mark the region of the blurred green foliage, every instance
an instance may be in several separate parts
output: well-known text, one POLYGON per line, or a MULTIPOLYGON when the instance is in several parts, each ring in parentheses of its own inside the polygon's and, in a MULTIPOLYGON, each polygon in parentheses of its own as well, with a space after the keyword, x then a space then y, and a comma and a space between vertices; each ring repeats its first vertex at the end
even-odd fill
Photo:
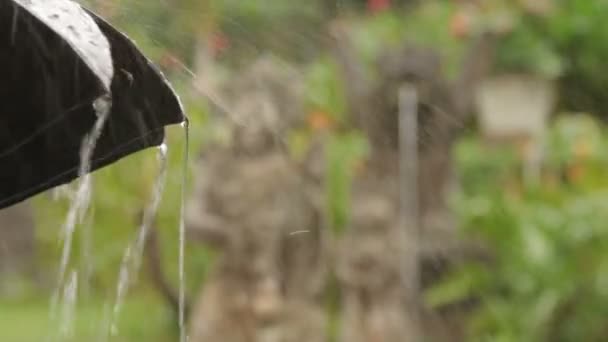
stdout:
POLYGON ((523 17, 516 25, 512 32, 504 38, 499 46, 496 54, 497 58, 497 72, 522 73, 530 73, 553 79, 561 75, 563 71, 563 64, 561 55, 557 52, 553 41, 546 39, 546 34, 536 18, 523 17))
MULTIPOLYGON (((113 337, 110 341, 121 342, 135 341, 166 342, 175 341, 175 331, 172 314, 157 298, 146 296, 140 296, 136 298, 129 298, 125 304, 123 314, 117 324, 117 336, 113 337), (146 318, 142 325, 142 317, 146 318)), ((58 335, 59 329, 56 322, 49 320, 48 298, 38 298, 33 300, 16 302, 4 300, 0 302, 0 326, 2 341, 31 342, 38 342, 48 340, 58 335)), ((92 301, 84 301, 79 304, 70 336, 61 339, 62 342, 71 342, 94 341, 100 340, 105 334, 103 322, 108 317, 104 317, 104 311, 99 309, 106 306, 99 298, 92 301)))
MULTIPOLYGON (((497 71, 508 72, 524 72, 537 74, 549 78, 558 78, 561 89, 560 103, 566 110, 587 111, 604 115, 608 105, 606 101, 605 90, 608 86, 608 69, 604 61, 608 58, 608 34, 604 22, 608 14, 608 0, 554 0, 552 8, 541 14, 527 12, 516 2, 512 2, 507 5, 498 0, 490 3, 502 3, 496 11, 503 11, 503 16, 496 16, 495 20, 504 21, 506 16, 510 27, 499 43, 496 63, 497 71)), ((486 22, 492 20, 485 18, 486 22)))
POLYGON ((548 38, 553 40, 564 61, 564 73, 560 83, 563 95, 560 99, 564 107, 574 110, 591 111, 605 116, 608 103, 605 93, 608 88, 608 76, 606 60, 608 56, 608 32, 605 28, 605 21, 608 15, 608 1, 604 0, 561 0, 556 12, 547 20, 548 38))
MULTIPOLYGON (((608 313, 608 228, 608 178, 604 177, 608 168, 608 132, 604 126, 587 116, 557 120, 546 140, 547 160, 541 185, 526 189, 520 178, 521 163, 515 150, 505 148, 489 150, 474 133, 464 138, 456 149, 462 191, 453 201, 464 235, 482 238, 494 255, 490 263, 467 263, 426 295, 429 302, 436 307, 474 297, 478 301, 469 322, 471 341, 602 341, 608 334, 602 320, 608 313)), ((193 160, 210 129, 204 99, 191 95, 188 69, 193 65, 195 42, 218 30, 229 38, 230 50, 224 61, 229 65, 250 63, 258 54, 270 50, 286 59, 302 63, 307 85, 306 102, 308 111, 321 111, 341 126, 349 124, 341 79, 326 49, 326 20, 336 14, 353 21, 355 43, 361 58, 369 67, 386 48, 410 41, 435 47, 445 58, 448 75, 456 74, 465 44, 451 34, 448 24, 457 7, 453 1, 422 1, 420 6, 401 8, 369 16, 347 10, 329 14, 323 1, 300 2, 279 0, 252 1, 236 0, 180 1, 102 0, 118 7, 110 20, 123 29, 157 62, 170 54, 181 64, 171 75, 185 101, 192 124, 190 154, 193 160)), ((543 17, 522 15, 500 44, 496 70, 532 72, 559 79, 561 108, 603 114, 608 106, 605 94, 608 87, 608 31, 604 22, 608 16, 608 0, 556 0, 556 10, 543 17)), ((88 326, 97 320, 103 305, 101 298, 113 298, 122 253, 136 232, 140 211, 147 205, 158 171, 157 152, 149 149, 95 173, 93 203, 84 224, 77 230, 72 265, 90 267, 90 277, 79 284, 90 284, 88 305, 78 310, 79 341, 92 339, 88 326), (90 246, 88 257, 83 251, 90 246)), ((357 167, 368 151, 365 140, 357 133, 336 129, 328 139, 328 164, 325 187, 331 226, 338 233, 347 227, 351 182, 357 167)), ((165 268, 171 280, 177 280, 177 236, 184 141, 181 127, 169 128, 169 176, 157 222, 165 268)), ((125 341, 171 341, 172 315, 145 281, 140 281, 130 296, 120 322, 125 341), (140 317, 151 319, 142 324, 140 317)), ((68 207, 68 200, 50 201, 47 195, 35 199, 39 263, 53 273, 59 259, 59 231, 68 207)), ((47 293, 32 295, 32 303, 1 303, 0 328, 9 341, 39 341, 38 335, 21 340, 15 322, 26 322, 37 327, 45 326, 48 300, 47 293)), ((202 246, 188 245, 187 257, 188 292, 197 292, 213 257, 202 246)), ((294 140, 305 147, 309 135, 302 134, 294 140)), ((361 0, 351 4, 362 11, 361 0)))
POLYGON ((218 8, 218 28, 230 38, 231 48, 234 52, 227 58, 239 64, 245 64, 250 62, 262 52, 270 51, 293 60, 302 61, 309 61, 322 54, 318 46, 322 43, 324 26, 324 18, 320 1, 313 1, 303 2, 276 0, 249 1, 229 0, 212 0, 218 8))
POLYGON ((441 284, 426 293, 430 305, 439 306, 473 298, 476 303, 469 324, 471 341, 604 341, 606 334, 604 319, 608 313, 608 297, 606 272, 608 265, 608 181, 605 176, 608 166, 608 161, 603 152, 608 145, 608 132, 587 116, 579 116, 562 118, 554 124, 547 140, 548 159, 541 184, 532 188, 524 187, 518 179, 518 159, 513 151, 488 150, 477 138, 469 138, 459 145, 456 155, 463 180, 464 191, 453 201, 463 230, 467 236, 479 238, 487 244, 491 260, 484 262, 470 262, 461 266, 441 284))
POLYGON ((349 134, 341 134, 332 136, 327 145, 328 152, 327 156, 328 164, 325 179, 327 199, 327 209, 330 225, 334 232, 339 234, 345 230, 349 224, 350 210, 351 186, 357 167, 361 165, 367 154, 369 152, 367 142, 364 137, 359 134, 353 133, 349 134))
POLYGON ((305 84, 306 106, 311 111, 320 111, 327 114, 330 118, 339 123, 345 124, 347 120, 347 107, 342 81, 337 70, 338 66, 330 59, 326 57, 320 59, 311 65, 307 72, 305 84))

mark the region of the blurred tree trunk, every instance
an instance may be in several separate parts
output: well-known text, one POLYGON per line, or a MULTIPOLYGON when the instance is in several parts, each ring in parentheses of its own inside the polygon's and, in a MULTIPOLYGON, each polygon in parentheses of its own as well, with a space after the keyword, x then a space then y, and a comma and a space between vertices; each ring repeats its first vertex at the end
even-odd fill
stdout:
POLYGON ((11 288, 11 286, 19 286, 23 284, 19 281, 32 280, 36 276, 35 259, 35 229, 32 210, 29 202, 24 202, 0 211, 0 292, 9 295, 14 295, 18 294, 19 288, 11 288))

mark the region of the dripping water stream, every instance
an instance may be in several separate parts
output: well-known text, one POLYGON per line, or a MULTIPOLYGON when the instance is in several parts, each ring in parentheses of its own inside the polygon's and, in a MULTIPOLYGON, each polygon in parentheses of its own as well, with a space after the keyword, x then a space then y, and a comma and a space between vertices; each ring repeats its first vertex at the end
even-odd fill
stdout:
POLYGON ((82 224, 88 209, 91 198, 91 163, 95 149, 109 115, 112 104, 110 94, 97 99, 93 103, 93 108, 97 117, 91 131, 83 138, 80 150, 80 162, 78 170, 78 184, 75 191, 70 197, 70 205, 61 232, 61 239, 63 243, 56 288, 51 300, 51 319, 59 318, 60 329, 58 339, 64 340, 71 334, 75 315, 78 287, 78 270, 71 270, 70 277, 66 278, 72 252, 72 244, 77 224, 82 224), (57 314, 58 306, 61 306, 59 317, 57 314))
POLYGON ((74 321, 76 308, 78 289, 78 275, 77 271, 72 271, 69 277, 63 292, 62 302, 63 302, 60 320, 61 324, 59 334, 59 341, 65 341, 73 338, 74 330, 74 321))
MULTIPOLYGON (((74 194, 72 194, 69 209, 61 231, 63 244, 56 288, 51 303, 51 319, 56 317, 57 307, 60 303, 62 307, 62 312, 66 312, 68 306, 75 307, 77 286, 71 286, 72 280, 68 280, 66 285, 66 275, 69 264, 72 251, 72 245, 74 233, 77 225, 82 223, 90 203, 91 189, 91 177, 89 173, 91 168, 91 162, 96 145, 110 113, 111 105, 111 99, 110 94, 97 99, 92 105, 97 117, 93 127, 89 133, 83 139, 80 152, 80 163, 78 171, 79 181, 74 194), (62 295, 62 289, 68 289, 73 288, 73 292, 70 296, 62 295)), ((68 324, 71 322, 63 322, 66 318, 62 316, 61 321, 61 325, 68 324)), ((71 278, 77 277, 77 271, 72 271, 71 278)), ((73 315, 67 319, 73 319, 73 315)))
POLYGON ((188 342, 188 337, 186 333, 185 314, 185 264, 185 213, 186 191, 188 177, 189 155, 189 121, 186 117, 182 125, 184 132, 184 153, 182 169, 181 199, 180 208, 179 233, 179 258, 178 262, 179 274, 179 318, 180 342, 188 342))
MULTIPOLYGON (((50 334, 48 338, 62 341, 72 337, 77 304, 79 284, 79 269, 70 269, 74 234, 77 227, 83 224, 90 205, 92 189, 90 172, 92 159, 96 145, 110 113, 112 99, 108 96, 96 100, 93 105, 97 118, 92 129, 82 140, 78 173, 79 179, 74 191, 69 193, 70 205, 61 230, 62 247, 56 287, 51 302, 51 319, 56 322, 59 329, 55 334, 50 334)), ((168 146, 164 143, 158 147, 158 175, 153 186, 152 196, 148 205, 143 213, 142 220, 136 235, 124 252, 119 272, 113 303, 107 309, 105 322, 103 326, 102 341, 108 341, 110 337, 118 334, 117 324, 129 288, 134 282, 142 263, 143 252, 148 234, 159 209, 166 182, 168 169, 168 146)), ((189 341, 186 333, 185 264, 185 204, 189 158, 189 123, 186 118, 181 125, 184 131, 185 144, 181 178, 178 251, 179 297, 179 314, 178 321, 180 334, 179 342, 189 341)))
POLYGON ((158 148, 159 173, 155 182, 150 203, 146 208, 143 214, 142 221, 135 238, 127 247, 123 256, 119 273, 114 302, 107 327, 103 337, 106 342, 110 337, 118 334, 117 324, 127 292, 135 277, 141 267, 143 251, 148 234, 157 214, 166 182, 168 165, 168 160, 167 156, 168 150, 167 144, 163 143, 158 148))
MULTIPOLYGON (((106 327, 104 331, 102 341, 108 341, 112 336, 116 336, 119 332, 117 326, 125 299, 130 286, 134 283, 135 278, 141 267, 145 243, 159 209, 167 177, 168 165, 168 146, 164 143, 158 148, 159 170, 150 204, 143 213, 142 222, 135 238, 127 247, 123 256, 119 273, 114 302, 109 312, 106 327)), ((187 119, 181 125, 184 130, 185 143, 181 179, 181 183, 178 250, 179 297, 178 320, 180 335, 180 342, 189 341, 186 333, 185 314, 186 303, 185 298, 185 279, 185 205, 187 181, 189 158, 189 123, 187 119)))

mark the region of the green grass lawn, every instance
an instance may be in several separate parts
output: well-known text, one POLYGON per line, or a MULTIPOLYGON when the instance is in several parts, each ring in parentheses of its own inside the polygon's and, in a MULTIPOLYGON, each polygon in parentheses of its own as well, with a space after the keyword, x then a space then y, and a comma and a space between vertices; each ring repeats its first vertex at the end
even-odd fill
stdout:
MULTIPOLYGON (((0 301, 0 341, 13 342, 44 342, 48 341, 69 342, 90 342, 103 341, 104 323, 104 300, 93 300, 80 304, 75 313, 73 336, 68 339, 53 339, 60 331, 59 323, 50 319, 49 312, 49 299, 43 299, 24 302, 14 302, 0 301)), ((177 334, 172 313, 156 298, 130 298, 124 305, 117 326, 117 334, 108 340, 114 342, 168 342, 177 340, 177 334)))

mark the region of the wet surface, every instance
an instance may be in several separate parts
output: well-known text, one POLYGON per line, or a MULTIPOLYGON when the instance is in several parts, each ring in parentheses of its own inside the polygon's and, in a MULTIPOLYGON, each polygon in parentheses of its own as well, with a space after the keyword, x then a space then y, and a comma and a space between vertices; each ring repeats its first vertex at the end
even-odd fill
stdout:
POLYGON ((109 89, 114 75, 110 45, 107 39, 90 15, 78 4, 72 1, 60 0, 14 0, 13 13, 13 22, 25 11, 43 23, 62 38, 79 55, 81 59, 95 74, 101 81, 105 89, 109 89))
POLYGON ((6 207, 53 187, 70 182, 79 175, 81 143, 94 126, 97 116, 92 102, 107 93, 108 68, 103 66, 104 39, 97 39, 91 21, 95 21, 111 46, 114 74, 111 84, 111 111, 92 156, 89 170, 93 171, 141 149, 162 144, 164 137, 164 126, 182 122, 184 117, 180 102, 160 72, 141 54, 132 41, 101 19, 92 14, 87 15, 70 1, 53 0, 54 3, 71 3, 66 8, 42 6, 43 1, 14 1, 2 0, 0 6, 0 111, 0 208, 6 207), (79 18, 74 23, 49 25, 48 21, 53 22, 70 13, 74 14, 69 17, 79 18), (17 4, 28 4, 31 13, 17 4), (101 57, 91 58, 94 53, 100 53, 101 57), (92 50, 94 44, 102 45, 92 50), (87 47, 76 48, 82 44, 87 47))

